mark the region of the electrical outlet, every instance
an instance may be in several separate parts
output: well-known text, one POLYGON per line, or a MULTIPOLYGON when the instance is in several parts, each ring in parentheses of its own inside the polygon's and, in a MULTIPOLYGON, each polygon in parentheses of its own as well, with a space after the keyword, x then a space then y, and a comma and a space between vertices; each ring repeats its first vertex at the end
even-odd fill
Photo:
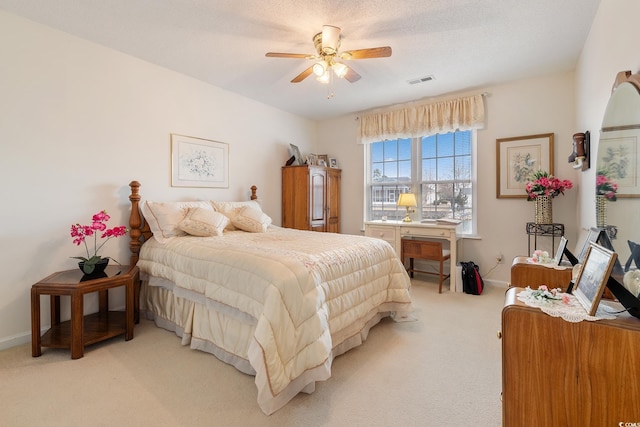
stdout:
POLYGON ((496 258, 496 259, 498 263, 502 263, 503 261, 503 256, 502 254, 498 254, 496 258))

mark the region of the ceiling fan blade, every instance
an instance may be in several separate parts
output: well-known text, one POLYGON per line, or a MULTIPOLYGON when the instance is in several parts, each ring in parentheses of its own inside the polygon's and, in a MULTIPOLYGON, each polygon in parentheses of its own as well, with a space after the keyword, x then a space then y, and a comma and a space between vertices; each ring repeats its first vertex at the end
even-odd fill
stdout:
POLYGON ((293 79, 292 78, 291 83, 298 83, 302 81, 309 76, 312 72, 313 66, 310 67, 306 69, 301 73, 293 79))
POLYGON ((346 75, 343 77, 351 83, 353 83, 357 81, 362 77, 350 67, 349 66, 346 75))
POLYGON ((388 57, 392 55, 392 50, 389 46, 380 47, 363 49, 361 49, 342 52, 340 56, 343 59, 362 59, 375 58, 388 57))
POLYGON ((269 52, 264 55, 267 57, 291 58, 296 58, 313 59, 314 57, 313 55, 305 54, 285 53, 269 52))

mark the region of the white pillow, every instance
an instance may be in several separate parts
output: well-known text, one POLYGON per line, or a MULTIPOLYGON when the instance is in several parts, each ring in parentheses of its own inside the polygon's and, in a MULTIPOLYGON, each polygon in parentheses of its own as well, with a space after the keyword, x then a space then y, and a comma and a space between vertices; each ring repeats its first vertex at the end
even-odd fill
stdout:
POLYGON ((264 213, 249 206, 245 206, 239 210, 232 220, 233 225, 242 230, 252 232, 266 232, 268 227, 272 223, 272 219, 264 213))
POLYGON ((186 235, 186 233, 178 228, 178 224, 185 218, 189 208, 196 207, 213 210, 212 206, 207 201, 193 202, 156 202, 146 201, 140 205, 143 215, 155 237, 160 243, 164 243, 173 237, 186 235))
POLYGON ((234 230, 238 229, 233 225, 233 219, 242 208, 247 206, 262 212, 260 205, 257 201, 253 200, 248 201, 230 202, 221 202, 211 201, 211 203, 214 207, 216 211, 220 212, 227 216, 230 220, 229 225, 225 228, 228 230, 234 230))
POLYGON ((229 224, 229 220, 224 214, 214 211, 211 207, 210 209, 196 208, 189 208, 188 212, 185 218, 178 224, 178 228, 190 235, 202 237, 217 236, 221 236, 225 227, 229 224))

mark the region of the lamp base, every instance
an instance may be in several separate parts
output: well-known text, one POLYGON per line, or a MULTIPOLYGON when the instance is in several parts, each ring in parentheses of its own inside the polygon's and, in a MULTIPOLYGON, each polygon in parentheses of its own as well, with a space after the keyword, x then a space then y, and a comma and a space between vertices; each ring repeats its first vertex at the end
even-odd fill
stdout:
POLYGON ((408 213, 407 213, 406 217, 401 221, 405 222, 412 222, 412 220, 408 213))

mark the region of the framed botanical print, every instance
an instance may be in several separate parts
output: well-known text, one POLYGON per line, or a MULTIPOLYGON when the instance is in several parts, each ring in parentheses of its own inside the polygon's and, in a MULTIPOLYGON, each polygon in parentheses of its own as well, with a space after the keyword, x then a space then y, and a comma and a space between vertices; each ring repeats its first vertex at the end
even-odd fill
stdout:
POLYGON ((496 140, 497 166, 496 176, 497 180, 497 198, 527 198, 525 189, 526 182, 530 180, 533 173, 539 170, 543 170, 553 175, 553 166, 554 133, 532 135, 498 139, 496 140))
POLYGON ((635 198, 640 197, 640 177, 638 169, 640 162, 640 151, 638 141, 638 137, 634 135, 616 137, 612 137, 608 134, 603 133, 599 143, 597 163, 598 167, 598 173, 602 173, 615 182, 618 186, 616 197, 624 198, 635 198))
POLYGON ((171 180, 171 185, 175 187, 208 187, 229 188, 229 183, 229 151, 228 144, 220 142, 176 134, 171 134, 172 165, 171 180))

